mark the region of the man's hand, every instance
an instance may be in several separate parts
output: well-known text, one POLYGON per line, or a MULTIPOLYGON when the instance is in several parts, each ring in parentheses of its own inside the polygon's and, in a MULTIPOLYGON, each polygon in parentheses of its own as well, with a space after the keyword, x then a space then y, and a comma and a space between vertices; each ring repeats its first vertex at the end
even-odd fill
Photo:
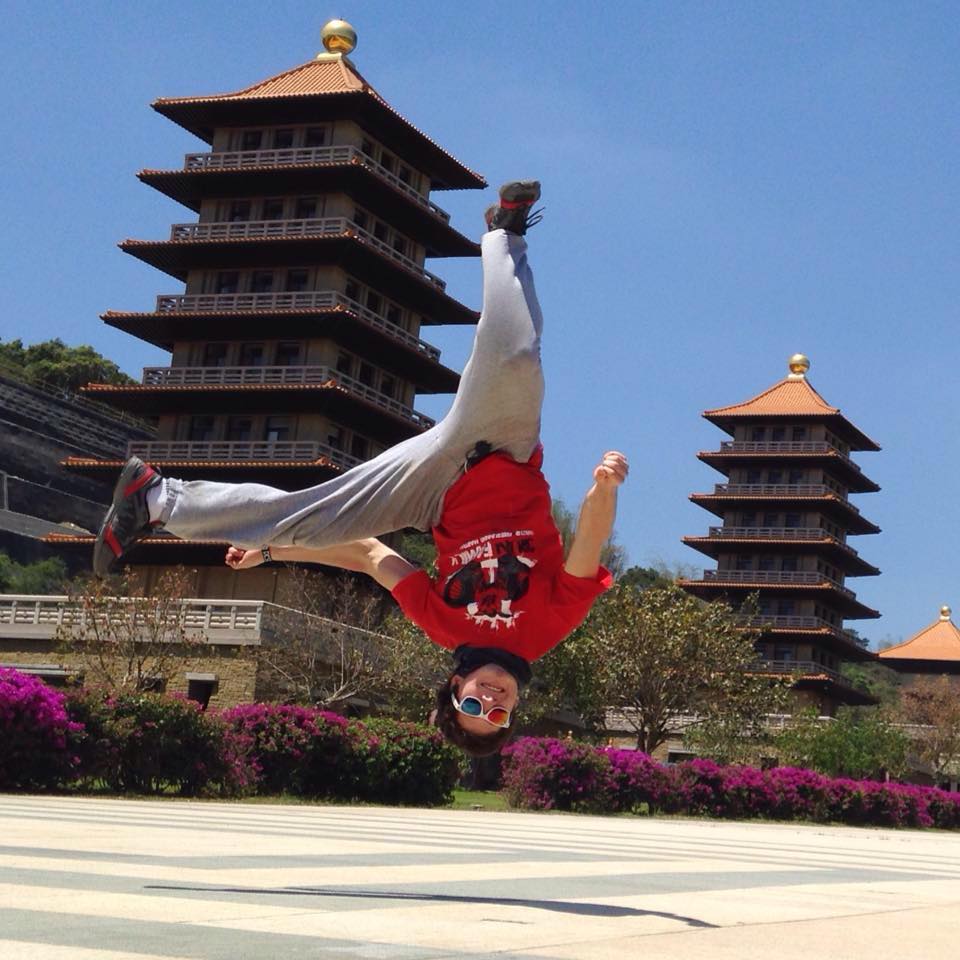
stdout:
POLYGON ((225 564, 235 570, 242 570, 251 568, 262 564, 264 561, 261 550, 246 550, 242 548, 231 546, 228 550, 225 557, 225 564))
POLYGON ((604 454, 602 459, 593 472, 593 478, 599 488, 608 487, 616 488, 626 480, 629 470, 629 466, 626 456, 618 451, 609 451, 604 454))

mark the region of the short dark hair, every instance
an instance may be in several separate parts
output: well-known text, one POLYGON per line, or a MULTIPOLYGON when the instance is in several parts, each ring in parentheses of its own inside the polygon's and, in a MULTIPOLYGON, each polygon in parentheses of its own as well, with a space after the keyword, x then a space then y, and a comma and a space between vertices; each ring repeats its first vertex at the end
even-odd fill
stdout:
POLYGON ((512 734, 512 728, 495 729, 491 726, 492 733, 485 735, 478 734, 465 730, 458 721, 458 712, 453 705, 451 696, 454 691, 454 678, 458 674, 451 674, 437 690, 436 699, 436 708, 432 717, 433 724, 438 727, 446 740, 457 746, 473 757, 483 757, 498 753, 509 740, 512 734))

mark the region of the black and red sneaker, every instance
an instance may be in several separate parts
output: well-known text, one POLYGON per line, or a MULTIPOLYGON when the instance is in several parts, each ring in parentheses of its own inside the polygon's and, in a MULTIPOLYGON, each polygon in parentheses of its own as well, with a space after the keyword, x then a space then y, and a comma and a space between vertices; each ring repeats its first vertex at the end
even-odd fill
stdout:
POLYGON ((95 575, 105 577, 119 568, 119 561, 135 542, 157 525, 150 522, 146 492, 163 481, 158 471, 138 458, 132 456, 124 466, 114 490, 112 504, 105 517, 94 546, 93 564, 95 575))
POLYGON ((522 237, 528 228, 540 222, 542 218, 542 210, 532 211, 533 204, 540 198, 540 182, 535 180, 524 180, 505 183, 499 190, 500 202, 488 208, 485 215, 488 230, 502 229, 522 237))

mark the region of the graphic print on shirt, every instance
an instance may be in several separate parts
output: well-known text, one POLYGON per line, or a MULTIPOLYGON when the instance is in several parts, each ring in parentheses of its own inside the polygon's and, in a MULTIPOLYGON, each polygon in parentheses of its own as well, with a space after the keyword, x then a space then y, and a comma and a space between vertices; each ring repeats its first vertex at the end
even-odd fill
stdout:
POLYGON ((530 571, 537 561, 529 555, 535 551, 532 530, 493 533, 464 543, 449 558, 450 562, 459 568, 445 580, 442 599, 450 606, 464 609, 467 617, 475 623, 484 624, 495 630, 501 627, 512 628, 523 611, 513 610, 513 603, 521 598, 528 592, 530 571))

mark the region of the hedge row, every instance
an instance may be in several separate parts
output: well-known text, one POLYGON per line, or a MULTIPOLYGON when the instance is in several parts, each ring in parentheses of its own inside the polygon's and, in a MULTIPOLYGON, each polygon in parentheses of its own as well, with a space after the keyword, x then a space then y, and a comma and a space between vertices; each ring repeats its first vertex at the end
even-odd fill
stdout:
POLYGON ((594 747, 570 741, 523 737, 504 750, 503 789, 509 803, 517 808, 590 812, 677 813, 735 819, 760 818, 906 827, 960 828, 960 793, 913 785, 829 778, 809 770, 783 767, 762 771, 751 767, 719 765, 709 760, 693 760, 665 767, 639 751, 594 747))
POLYGON ((273 794, 397 804, 435 805, 448 803, 462 770, 459 755, 435 730, 389 720, 349 721, 339 715, 310 708, 261 704, 239 707, 221 713, 203 712, 195 702, 174 696, 82 690, 65 694, 15 670, 0 668, 0 790, 38 790, 102 786, 123 793, 236 796, 252 793, 273 794))

